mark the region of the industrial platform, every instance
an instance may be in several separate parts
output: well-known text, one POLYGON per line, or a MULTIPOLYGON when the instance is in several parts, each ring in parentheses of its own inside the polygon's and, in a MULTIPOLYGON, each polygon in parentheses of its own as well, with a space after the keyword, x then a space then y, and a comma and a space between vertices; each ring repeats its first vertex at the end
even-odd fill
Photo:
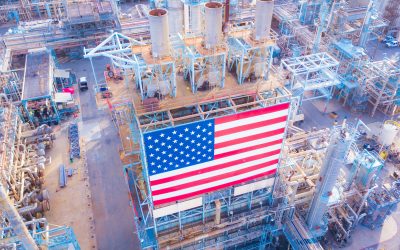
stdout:
POLYGON ((263 0, 245 1, 151 0, 144 2, 125 0, 56 0, 44 1, 22 0, 0 0, 0 216, 0 249, 343 249, 400 249, 400 243, 400 68, 400 4, 393 0, 263 0))

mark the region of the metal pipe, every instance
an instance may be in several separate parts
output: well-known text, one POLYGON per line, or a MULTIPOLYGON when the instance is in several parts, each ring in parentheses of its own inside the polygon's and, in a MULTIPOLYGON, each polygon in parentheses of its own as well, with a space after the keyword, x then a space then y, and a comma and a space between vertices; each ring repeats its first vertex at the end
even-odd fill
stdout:
POLYGON ((216 199, 218 200, 215 200, 215 205, 216 207, 215 210, 216 208, 215 213, 215 224, 218 225, 221 223, 221 204, 220 200, 216 199))
POLYGON ((0 93, 0 99, 3 98, 4 98, 6 102, 9 102, 9 100, 6 94, 4 93, 0 93))
POLYGON ((23 197, 24 191, 24 187, 25 181, 24 174, 22 171, 21 176, 21 182, 20 191, 19 202, 21 202, 21 200, 22 200, 24 196, 23 197))
POLYGON ((224 20, 225 18, 224 22, 226 25, 229 21, 230 9, 230 0, 226 0, 225 5, 225 14, 224 18, 225 16, 224 20))
POLYGON ((2 185, 0 185, 0 206, 1 210, 6 216, 10 224, 24 248, 28 250, 39 250, 39 249, 31 235, 27 229, 23 221, 16 208, 12 204, 2 185))

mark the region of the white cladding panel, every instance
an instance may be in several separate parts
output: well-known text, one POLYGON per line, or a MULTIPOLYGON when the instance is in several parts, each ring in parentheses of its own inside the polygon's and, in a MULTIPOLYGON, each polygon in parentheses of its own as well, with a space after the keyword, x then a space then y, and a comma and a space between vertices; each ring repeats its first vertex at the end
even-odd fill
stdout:
POLYGON ((154 218, 157 218, 173 214, 178 212, 187 210, 202 206, 203 201, 202 197, 198 197, 200 198, 197 198, 181 202, 171 205, 160 208, 158 208, 153 210, 153 214, 154 218))
POLYGON ((265 179, 260 181, 240 186, 234 188, 234 196, 236 196, 251 192, 257 190, 259 190, 264 188, 271 187, 274 183, 274 179, 276 178, 268 178, 270 179, 265 179))

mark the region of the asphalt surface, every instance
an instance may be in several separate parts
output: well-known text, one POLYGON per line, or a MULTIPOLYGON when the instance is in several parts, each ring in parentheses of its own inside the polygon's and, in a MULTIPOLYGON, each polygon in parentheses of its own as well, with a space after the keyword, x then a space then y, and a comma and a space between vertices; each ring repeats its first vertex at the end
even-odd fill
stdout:
MULTIPOLYGON (((81 135, 86 140, 86 145, 90 187, 92 195, 93 209, 96 236, 98 249, 102 250, 119 249, 140 249, 138 240, 135 231, 133 214, 128 195, 129 191, 123 175, 123 170, 119 155, 120 140, 116 129, 107 111, 101 111, 97 110, 93 89, 94 79, 89 60, 85 59, 64 64, 62 68, 71 68, 76 74, 78 78, 84 76, 88 78, 89 86, 89 90, 85 92, 80 92, 80 103, 82 118, 82 130, 81 135)), ((93 64, 97 65, 97 77, 102 77, 103 66, 109 62, 103 59, 96 59, 93 64)))

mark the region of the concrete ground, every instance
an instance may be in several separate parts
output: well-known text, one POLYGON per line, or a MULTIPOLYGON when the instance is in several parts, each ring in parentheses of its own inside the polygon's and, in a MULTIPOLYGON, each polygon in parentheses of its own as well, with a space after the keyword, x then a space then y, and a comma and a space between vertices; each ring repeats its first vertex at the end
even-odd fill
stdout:
POLYGON ((335 99, 331 100, 325 110, 326 100, 324 99, 319 100, 307 101, 303 102, 301 109, 304 114, 305 119, 303 123, 298 127, 308 130, 314 127, 320 129, 330 127, 334 124, 336 119, 340 125, 343 120, 346 116, 347 121, 355 124, 360 119, 366 124, 372 123, 377 121, 382 122, 391 118, 379 112, 375 113, 374 117, 370 117, 369 113, 352 113, 347 107, 343 107, 343 105, 335 99), (331 112, 336 112, 339 116, 335 119, 331 118, 329 115, 331 112))
POLYGON ((85 146, 81 143, 81 149, 82 155, 81 159, 75 159, 71 163, 69 158, 68 131, 68 126, 71 121, 62 124, 53 128, 56 136, 53 147, 48 153, 51 158, 51 164, 45 168, 45 180, 44 187, 48 190, 50 197, 50 211, 46 212, 45 216, 48 222, 52 225, 64 225, 71 226, 82 249, 96 249, 96 241, 94 229, 91 196, 89 185, 87 167, 85 163, 84 151, 85 146), (59 188, 59 165, 64 164, 67 169, 72 168, 74 172, 73 176, 67 178, 67 186, 63 188, 59 188))
MULTIPOLYGON (((119 156, 120 143, 117 131, 111 120, 110 115, 105 111, 101 111, 97 110, 93 88, 94 80, 89 60, 80 60, 63 64, 62 67, 71 69, 76 73, 77 77, 86 76, 89 82, 89 91, 79 93, 80 97, 81 111, 82 116, 81 125, 81 136, 85 140, 86 146, 90 188, 92 195, 94 222, 98 249, 102 250, 117 249, 139 249, 139 245, 134 226, 132 208, 130 205, 128 188, 123 175, 122 165, 119 156)), ((97 77, 102 77, 102 72, 104 65, 109 62, 103 59, 99 59, 93 61, 99 71, 97 71, 97 77)))
POLYGON ((372 60, 376 61, 384 59, 386 57, 390 58, 393 57, 400 56, 400 47, 388 48, 386 48, 384 43, 379 42, 375 40, 376 41, 370 41, 368 44, 367 51, 368 55, 372 58, 372 60))

